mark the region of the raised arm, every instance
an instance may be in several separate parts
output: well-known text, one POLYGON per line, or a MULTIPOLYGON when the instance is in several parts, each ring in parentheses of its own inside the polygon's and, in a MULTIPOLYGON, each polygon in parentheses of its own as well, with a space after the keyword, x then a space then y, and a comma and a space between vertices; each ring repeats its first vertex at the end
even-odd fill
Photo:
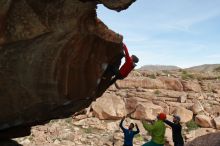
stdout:
POLYGON ((164 124, 165 123, 171 127, 174 127, 175 126, 174 123, 168 120, 164 120, 164 124))
POLYGON ((135 128, 136 126, 137 131, 134 132, 134 134, 138 134, 140 132, 139 128, 137 124, 135 124, 135 128))
POLYGON ((126 117, 123 117, 119 125, 119 126, 124 132, 125 128, 123 126, 123 122, 125 118, 126 117))
POLYGON ((143 128, 144 126, 145 130, 149 131, 147 132, 152 132, 154 128, 154 126, 146 123, 146 122, 142 120, 143 128))
POLYGON ((123 42, 123 47, 125 54, 125 58, 126 60, 130 59, 129 53, 127 48, 125 44, 123 42))

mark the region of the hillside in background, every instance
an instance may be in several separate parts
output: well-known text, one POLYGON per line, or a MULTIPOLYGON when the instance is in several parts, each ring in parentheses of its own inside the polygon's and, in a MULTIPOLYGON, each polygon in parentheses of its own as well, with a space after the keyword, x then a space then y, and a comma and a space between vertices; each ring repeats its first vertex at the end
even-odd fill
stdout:
POLYGON ((220 64, 205 64, 203 65, 196 66, 192 67, 186 69, 189 70, 195 71, 206 72, 214 72, 212 71, 220 70, 220 69, 216 69, 219 68, 220 68, 220 64))
POLYGON ((145 70, 154 71, 169 70, 175 70, 182 69, 180 67, 169 65, 146 65, 142 66, 139 70, 145 70))
MULTIPOLYGON (((202 72, 220 72, 220 64, 202 64, 204 65, 195 66, 187 68, 185 68, 185 70, 191 71, 202 72)), ((177 67, 179 66, 169 65, 145 65, 143 66, 137 70, 141 70, 144 71, 142 70, 155 71, 170 71, 175 70, 182 69, 184 68, 177 67)))

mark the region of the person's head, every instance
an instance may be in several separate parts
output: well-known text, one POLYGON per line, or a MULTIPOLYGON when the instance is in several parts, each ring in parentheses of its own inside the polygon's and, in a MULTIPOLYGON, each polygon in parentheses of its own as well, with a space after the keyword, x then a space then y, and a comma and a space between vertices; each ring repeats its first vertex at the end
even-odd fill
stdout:
POLYGON ((159 113, 157 117, 158 120, 166 120, 166 114, 164 113, 159 113))
POLYGON ((128 126, 129 130, 132 130, 134 127, 134 123, 130 123, 129 128, 128 126))
POLYGON ((173 115, 173 122, 175 123, 179 123, 181 119, 178 115, 173 115))
POLYGON ((131 57, 134 63, 138 63, 139 62, 139 58, 137 56, 133 55, 131 57))

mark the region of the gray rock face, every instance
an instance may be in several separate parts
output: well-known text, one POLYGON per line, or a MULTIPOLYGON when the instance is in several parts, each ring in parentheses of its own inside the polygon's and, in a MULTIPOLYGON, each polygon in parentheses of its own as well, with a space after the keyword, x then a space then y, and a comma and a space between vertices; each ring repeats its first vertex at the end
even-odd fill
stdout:
POLYGON ((219 146, 220 144, 220 140, 219 136, 220 138, 220 134, 219 132, 217 133, 213 133, 199 137, 194 140, 193 141, 186 144, 186 146, 219 146))

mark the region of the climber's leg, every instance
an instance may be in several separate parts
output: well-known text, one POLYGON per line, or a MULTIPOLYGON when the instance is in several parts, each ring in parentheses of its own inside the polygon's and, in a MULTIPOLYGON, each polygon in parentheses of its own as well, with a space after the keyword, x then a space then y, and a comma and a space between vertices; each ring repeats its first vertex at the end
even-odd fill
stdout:
POLYGON ((109 86, 110 86, 115 83, 118 79, 118 78, 117 74, 116 76, 112 78, 109 84, 109 86))
POLYGON ((121 60, 124 56, 124 54, 122 51, 119 55, 112 59, 113 60, 115 61, 113 62, 111 62, 108 66, 103 74, 96 90, 96 94, 93 96, 97 97, 101 96, 107 88, 113 84, 118 78, 116 77, 119 72, 119 68, 121 64, 121 60), (112 76, 114 76, 113 78, 112 80, 112 76), (109 84, 109 80, 111 80, 110 82, 109 84))
POLYGON ((103 81, 104 80, 109 77, 116 75, 119 69, 113 65, 110 64, 110 66, 109 64, 102 77, 103 81))
POLYGON ((114 83, 117 79, 118 78, 113 79, 115 78, 111 79, 113 78, 111 77, 115 75, 110 72, 105 72, 103 76, 102 75, 101 80, 97 87, 95 97, 100 97, 110 85, 114 83), (109 81, 111 82, 113 83, 109 83, 109 81))

